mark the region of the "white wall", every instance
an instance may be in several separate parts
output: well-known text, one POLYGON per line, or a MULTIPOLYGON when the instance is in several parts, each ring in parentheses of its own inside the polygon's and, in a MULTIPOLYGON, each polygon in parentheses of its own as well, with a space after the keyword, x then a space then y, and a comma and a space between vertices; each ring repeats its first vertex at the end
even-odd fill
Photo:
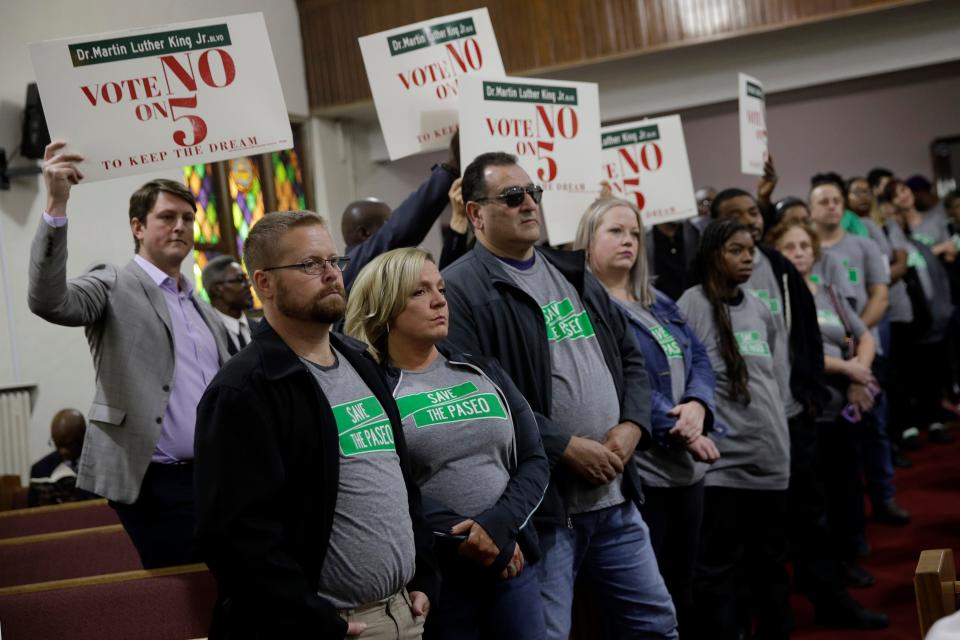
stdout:
MULTIPOLYGON (((27 84, 34 80, 27 44, 34 41, 258 11, 263 11, 281 81, 287 108, 291 114, 305 116, 309 113, 298 15, 295 0, 212 0, 205 2, 181 0, 121 2, 107 0, 4 2, 0 31, 0 145, 9 153, 19 143, 22 108, 27 84)), ((15 369, 19 369, 20 380, 40 383, 39 397, 31 427, 31 457, 35 459, 46 451, 51 417, 59 408, 74 407, 86 413, 94 388, 93 368, 82 330, 53 326, 30 314, 26 304, 27 269, 30 242, 45 205, 42 180, 38 177, 16 179, 9 191, 0 191, 0 242, 6 257, 5 272, 0 275, 0 287, 6 287, 0 298, 0 384, 15 381, 15 369), (2 301, 9 296, 10 308, 2 301)), ((180 178, 176 171, 77 186, 70 199, 68 274, 76 274, 96 259, 124 263, 132 257, 132 244, 126 213, 129 194, 144 182, 155 177, 180 178)))

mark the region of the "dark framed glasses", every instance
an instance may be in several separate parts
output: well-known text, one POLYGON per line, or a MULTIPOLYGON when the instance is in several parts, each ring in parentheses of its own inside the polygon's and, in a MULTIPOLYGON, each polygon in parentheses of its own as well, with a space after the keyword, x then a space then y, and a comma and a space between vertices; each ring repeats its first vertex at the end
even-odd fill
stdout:
POLYGON ((332 258, 316 260, 309 258, 299 263, 272 267, 261 269, 261 271, 267 271, 296 268, 300 268, 308 275, 320 275, 326 265, 337 269, 342 272, 349 266, 350 258, 346 256, 337 256, 332 258))
POLYGON ((520 206, 524 201, 528 193, 537 205, 541 202, 543 191, 542 187, 532 185, 524 187, 510 187, 498 195, 479 198, 475 202, 480 202, 492 200, 502 200, 508 207, 513 208, 520 206))

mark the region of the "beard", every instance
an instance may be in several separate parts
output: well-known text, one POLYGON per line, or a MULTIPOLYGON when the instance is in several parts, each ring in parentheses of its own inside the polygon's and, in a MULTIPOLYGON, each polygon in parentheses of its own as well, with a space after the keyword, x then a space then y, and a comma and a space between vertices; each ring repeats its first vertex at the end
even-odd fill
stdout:
POLYGON ((332 324, 340 320, 344 315, 346 303, 346 295, 342 283, 337 283, 319 292, 311 299, 299 299, 283 284, 279 283, 275 303, 279 311, 287 317, 298 320, 326 324, 332 324))

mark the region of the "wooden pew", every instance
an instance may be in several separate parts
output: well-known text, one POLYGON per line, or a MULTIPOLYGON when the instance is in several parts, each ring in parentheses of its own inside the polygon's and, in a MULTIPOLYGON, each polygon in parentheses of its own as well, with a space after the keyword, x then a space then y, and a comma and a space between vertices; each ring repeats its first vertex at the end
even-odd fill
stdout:
POLYGON ((120 525, 108 525, 77 530, 39 534, 0 540, 0 587, 5 587, 55 580, 143 569, 139 557, 129 537, 120 525))
POLYGON ((0 540, 15 537, 119 524, 119 520, 114 510, 108 506, 107 501, 101 499, 13 510, 0 512, 0 540))
POLYGON ((135 638, 139 640, 185 640, 206 636, 216 596, 216 581, 203 564, 144 570, 0 588, 0 632, 10 640, 68 638, 72 640, 102 640, 106 638, 135 638))
POLYGON ((915 572, 914 583, 921 637, 926 637, 931 626, 938 620, 956 611, 958 604, 957 598, 960 593, 960 584, 956 579, 956 571, 952 549, 922 550, 915 572))

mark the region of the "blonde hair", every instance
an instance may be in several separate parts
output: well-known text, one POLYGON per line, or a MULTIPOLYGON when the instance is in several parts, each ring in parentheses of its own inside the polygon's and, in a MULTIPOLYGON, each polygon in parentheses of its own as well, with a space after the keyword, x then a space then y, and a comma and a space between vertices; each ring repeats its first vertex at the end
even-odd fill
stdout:
POLYGON ((592 203, 583 215, 579 224, 574 245, 574 249, 582 249, 586 251, 586 260, 589 269, 590 257, 590 246, 602 218, 607 212, 616 207, 621 206, 628 208, 636 214, 640 235, 636 260, 629 273, 628 280, 628 288, 645 309, 649 309, 653 304, 655 297, 653 290, 649 283, 644 231, 641 213, 637 207, 628 201, 622 199, 610 197, 602 197, 592 203))
POLYGON ((350 291, 346 312, 345 333, 368 344, 369 353, 380 363, 387 358, 387 339, 390 323, 405 309, 409 298, 419 285, 423 266, 426 261, 435 262, 428 252, 416 248, 400 248, 379 255, 361 270, 350 291))

